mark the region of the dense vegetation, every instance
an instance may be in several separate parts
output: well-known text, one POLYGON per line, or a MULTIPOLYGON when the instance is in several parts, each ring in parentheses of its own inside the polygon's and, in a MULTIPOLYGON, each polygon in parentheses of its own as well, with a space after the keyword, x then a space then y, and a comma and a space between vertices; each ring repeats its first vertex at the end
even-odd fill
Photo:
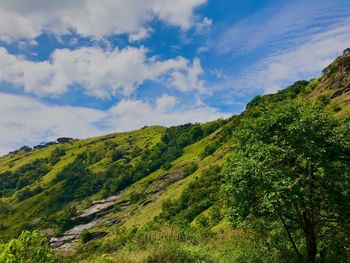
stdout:
POLYGON ((0 196, 6 196, 10 195, 16 191, 16 190, 20 190, 34 182, 42 177, 49 172, 51 168, 54 164, 58 162, 59 158, 65 153, 61 149, 57 148, 52 154, 50 158, 38 159, 21 167, 17 170, 13 172, 9 171, 3 172, 5 173, 0 174, 1 178, 2 178, 0 188, 0 196))
POLYGON ((350 209, 350 120, 349 93, 346 87, 349 77, 348 56, 339 58, 325 70, 322 78, 306 81, 299 81, 275 94, 254 97, 242 114, 227 119, 201 124, 187 124, 168 128, 156 127, 145 127, 134 132, 115 134, 84 140, 66 140, 33 149, 24 148, 0 158, 0 243, 0 262, 219 262, 347 262, 350 257, 350 209), (47 239, 38 229, 48 237, 59 236, 70 238, 66 231, 81 225, 88 228, 78 233, 78 238, 54 256, 47 239), (102 208, 98 213, 94 212, 99 204, 102 208))
POLYGON ((46 263, 53 262, 53 254, 49 246, 47 238, 42 234, 38 231, 29 232, 25 231, 16 239, 12 240, 6 244, 0 244, 0 262, 9 263, 15 262, 42 263, 46 263))
POLYGON ((230 220, 235 224, 264 230, 276 228, 277 223, 286 233, 273 233, 281 236, 279 240, 288 241, 298 257, 302 260, 305 249, 308 262, 314 262, 319 255, 321 262, 344 262, 349 256, 346 249, 347 235, 346 229, 349 225, 350 211, 348 205, 350 201, 350 144, 350 123, 348 119, 339 121, 330 115, 324 112, 321 106, 313 106, 308 103, 287 101, 279 104, 270 105, 259 109, 259 117, 242 121, 240 128, 234 134, 235 143, 233 152, 230 156, 225 171, 228 181, 226 189, 230 207, 230 220))

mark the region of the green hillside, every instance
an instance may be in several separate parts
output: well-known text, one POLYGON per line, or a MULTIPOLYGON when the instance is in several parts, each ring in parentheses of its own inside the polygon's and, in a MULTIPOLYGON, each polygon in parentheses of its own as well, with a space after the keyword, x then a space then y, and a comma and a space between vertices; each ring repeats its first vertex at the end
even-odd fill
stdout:
MULTIPOLYGON (((50 245, 55 251, 54 261, 63 262, 299 262, 301 258, 289 242, 282 225, 248 212, 254 206, 244 207, 246 215, 240 223, 232 217, 232 206, 240 207, 238 191, 229 189, 229 185, 241 184, 234 179, 240 176, 232 171, 239 167, 242 175, 246 166, 254 159, 258 167, 260 158, 253 159, 254 154, 264 155, 259 143, 250 139, 265 134, 264 126, 273 118, 285 121, 285 127, 302 127, 303 121, 310 127, 309 135, 314 132, 313 127, 329 127, 324 123, 333 123, 329 129, 341 131, 339 137, 332 136, 344 145, 350 145, 349 129, 350 97, 350 54, 339 57, 325 69, 322 77, 309 81, 299 81, 276 94, 254 97, 242 114, 204 124, 188 124, 166 128, 158 126, 145 127, 139 130, 80 140, 72 139, 66 142, 49 144, 33 149, 23 148, 0 158, 0 242, 6 243, 20 235, 23 230, 40 230, 50 241, 50 245), (295 108, 299 108, 284 120, 278 113, 295 108), (246 222, 250 214, 254 217, 253 224, 246 222), (312 121, 312 113, 317 121, 328 120, 321 124, 312 121), (300 114, 302 121, 290 122, 300 114), (246 161, 239 160, 245 153, 247 157, 246 161)), ((334 260, 345 263, 349 252, 348 211, 344 209, 349 193, 349 184, 347 171, 340 162, 321 169, 334 171, 341 168, 347 177, 342 177, 343 185, 335 184, 340 198, 332 200, 334 212, 342 221, 326 223, 336 225, 336 231, 328 238, 329 233, 322 233, 316 260, 334 260)), ((293 223, 292 234, 297 250, 306 255, 302 234, 293 223)), ((298 132, 283 131, 291 141, 298 132)), ((344 148, 344 155, 338 156, 343 162, 349 162, 345 157, 349 148, 344 148)), ((268 134, 258 142, 270 139, 268 134)), ((267 131, 275 129, 272 123, 267 131)), ((250 191, 241 192, 242 197, 250 191)), ((286 217, 287 224, 293 220, 286 217)), ((326 141, 325 152, 329 149, 326 141)), ((251 188, 255 187, 252 180, 251 188)), ((270 153, 270 147, 265 153, 270 153)))

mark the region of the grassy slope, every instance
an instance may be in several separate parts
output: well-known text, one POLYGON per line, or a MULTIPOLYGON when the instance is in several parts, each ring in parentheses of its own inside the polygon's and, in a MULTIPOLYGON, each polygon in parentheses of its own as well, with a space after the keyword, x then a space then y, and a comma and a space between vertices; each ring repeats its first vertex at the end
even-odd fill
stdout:
MULTIPOLYGON (((159 142, 165 128, 157 126, 147 128, 125 133, 120 133, 99 137, 76 141, 67 144, 51 145, 46 148, 40 149, 36 149, 30 152, 22 152, 15 154, 10 154, 0 158, 0 172, 8 170, 14 171, 24 165, 32 162, 37 159, 48 158, 54 149, 58 147, 66 149, 66 154, 62 157, 60 161, 53 166, 50 172, 26 188, 33 189, 38 186, 42 187, 44 191, 34 196, 23 201, 17 201, 17 191, 10 196, 1 198, 0 205, 7 206, 11 208, 9 215, 4 218, 1 223, 8 227, 3 235, 7 238, 17 234, 17 229, 21 229, 21 225, 26 225, 45 215, 45 210, 50 204, 50 199, 47 197, 51 197, 58 193, 62 186, 61 182, 52 185, 52 181, 63 168, 75 160, 76 156, 80 153, 93 152, 98 152, 103 154, 103 158, 98 162, 92 165, 90 169, 96 171, 103 169, 104 166, 110 159, 111 152, 117 148, 108 149, 107 144, 117 143, 119 148, 127 149, 131 147, 137 146, 143 149, 147 146, 149 147, 159 142)), ((88 199, 98 199, 98 196, 92 196, 88 199)))

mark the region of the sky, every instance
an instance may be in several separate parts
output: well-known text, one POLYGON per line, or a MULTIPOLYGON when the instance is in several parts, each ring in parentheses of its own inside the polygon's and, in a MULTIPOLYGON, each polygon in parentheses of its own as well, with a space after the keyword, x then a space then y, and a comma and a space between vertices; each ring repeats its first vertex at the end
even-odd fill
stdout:
POLYGON ((0 156, 25 145, 32 146, 64 136, 83 138, 136 129, 146 125, 160 125, 169 126, 192 122, 204 122, 237 114, 244 110, 246 104, 256 95, 274 93, 300 79, 309 79, 319 76, 324 68, 346 48, 350 46, 350 0, 191 0, 123 0, 50 0, 0 0, 0 156))

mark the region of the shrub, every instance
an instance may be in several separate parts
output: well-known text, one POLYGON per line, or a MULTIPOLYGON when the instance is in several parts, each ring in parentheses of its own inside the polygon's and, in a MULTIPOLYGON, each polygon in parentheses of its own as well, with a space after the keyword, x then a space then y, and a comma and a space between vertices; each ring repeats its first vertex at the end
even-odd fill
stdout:
POLYGON ((184 172, 185 176, 191 175, 192 174, 199 168, 197 163, 192 163, 188 165, 184 168, 184 172))
POLYGON ((208 156, 213 154, 217 149, 219 147, 219 143, 215 142, 213 143, 212 143, 208 145, 206 145, 203 151, 200 155, 201 158, 204 158, 208 156))
POLYGON ((53 165, 57 163, 60 159, 60 158, 66 154, 66 151, 62 148, 55 148, 51 154, 51 158, 50 159, 52 165, 53 163, 53 165))
POLYGON ((86 228, 85 230, 83 230, 80 236, 81 242, 84 244, 91 240, 93 236, 86 228))
POLYGON ((117 150, 113 152, 111 156, 111 160, 112 162, 116 162, 116 161, 121 159, 122 157, 123 159, 124 153, 122 151, 118 150, 117 150))
POLYGON ((49 246, 49 244, 45 236, 38 231, 28 232, 30 231, 23 231, 21 235, 17 239, 13 239, 7 243, 0 246, 0 262, 11 262, 18 263, 22 262, 31 263, 46 263, 53 262, 53 254, 49 246))

